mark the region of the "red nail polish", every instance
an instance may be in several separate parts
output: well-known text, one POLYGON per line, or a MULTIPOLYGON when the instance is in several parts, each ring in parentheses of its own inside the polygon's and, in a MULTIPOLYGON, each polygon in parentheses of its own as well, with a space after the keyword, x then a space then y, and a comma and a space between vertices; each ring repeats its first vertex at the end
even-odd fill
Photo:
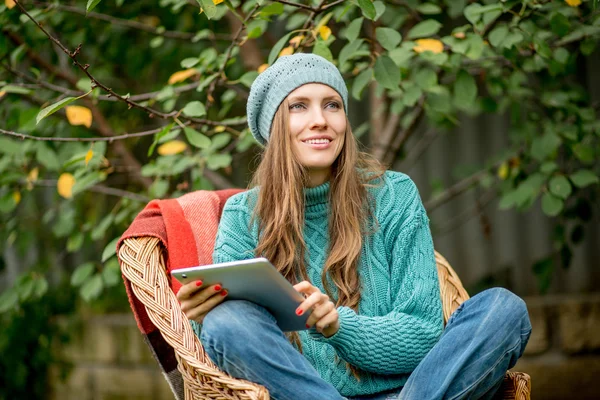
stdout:
POLYGON ((196 285, 197 287, 201 286, 203 282, 201 280, 197 280, 199 281, 196 281, 196 285))
POLYGON ((298 316, 302 315, 303 311, 302 309, 298 308, 296 311, 296 313, 298 316))
POLYGON ((310 328, 310 327, 307 323, 306 326, 305 324, 306 328, 310 328))
POLYGON ((216 285, 214 288, 215 291, 220 291, 222 289, 220 285, 216 285))
POLYGON ((225 290, 221 292, 220 295, 224 297, 225 296, 228 294, 227 290, 225 290))

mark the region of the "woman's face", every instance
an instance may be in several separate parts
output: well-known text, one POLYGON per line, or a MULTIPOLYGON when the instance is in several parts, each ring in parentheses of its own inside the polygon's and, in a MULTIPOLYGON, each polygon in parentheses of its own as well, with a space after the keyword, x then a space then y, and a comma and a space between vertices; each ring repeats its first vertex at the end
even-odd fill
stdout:
POLYGON ((341 97, 335 90, 325 84, 311 83, 297 88, 288 95, 290 126, 293 149, 301 164, 308 170, 311 186, 315 186, 323 183, 329 179, 332 165, 339 155, 344 145, 346 126, 346 116, 341 97))

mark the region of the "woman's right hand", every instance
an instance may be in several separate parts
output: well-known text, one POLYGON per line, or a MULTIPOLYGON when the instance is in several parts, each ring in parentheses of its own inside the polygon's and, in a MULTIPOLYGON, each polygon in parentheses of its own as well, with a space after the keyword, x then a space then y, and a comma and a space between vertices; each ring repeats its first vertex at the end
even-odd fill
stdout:
POLYGON ((181 309, 189 319, 201 323, 208 312, 217 305, 224 301, 228 292, 218 284, 207 286, 203 286, 203 282, 199 280, 183 285, 178 292, 176 296, 181 305, 181 309))

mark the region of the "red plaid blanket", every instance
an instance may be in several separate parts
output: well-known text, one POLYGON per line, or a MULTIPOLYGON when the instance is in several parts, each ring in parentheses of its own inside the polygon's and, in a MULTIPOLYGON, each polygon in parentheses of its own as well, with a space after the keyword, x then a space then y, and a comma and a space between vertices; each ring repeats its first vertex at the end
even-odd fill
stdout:
MULTIPOLYGON (((117 253, 123 241, 128 238, 149 236, 158 238, 167 251, 167 272, 181 268, 212 263, 212 254, 219 221, 226 200, 232 195, 241 191, 240 189, 228 189, 217 191, 198 191, 187 194, 176 199, 160 200, 153 200, 139 213, 117 244, 117 253)), ((183 400, 183 382, 179 372, 173 348, 164 340, 158 329, 151 321, 142 303, 135 297, 128 279, 123 276, 125 286, 131 307, 139 328, 171 387, 176 398, 183 400)), ((176 294, 182 284, 173 278, 169 283, 176 294)))

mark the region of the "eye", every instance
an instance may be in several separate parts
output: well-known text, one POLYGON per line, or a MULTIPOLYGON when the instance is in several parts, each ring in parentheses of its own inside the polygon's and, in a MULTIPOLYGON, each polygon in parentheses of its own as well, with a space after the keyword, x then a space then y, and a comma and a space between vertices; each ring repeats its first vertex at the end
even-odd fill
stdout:
POLYGON ((300 109, 306 108, 305 107, 303 103, 295 103, 289 106, 289 110, 300 109))
POLYGON ((335 102, 331 102, 327 104, 327 107, 332 106, 336 109, 340 109, 341 107, 339 103, 334 101, 335 102))

